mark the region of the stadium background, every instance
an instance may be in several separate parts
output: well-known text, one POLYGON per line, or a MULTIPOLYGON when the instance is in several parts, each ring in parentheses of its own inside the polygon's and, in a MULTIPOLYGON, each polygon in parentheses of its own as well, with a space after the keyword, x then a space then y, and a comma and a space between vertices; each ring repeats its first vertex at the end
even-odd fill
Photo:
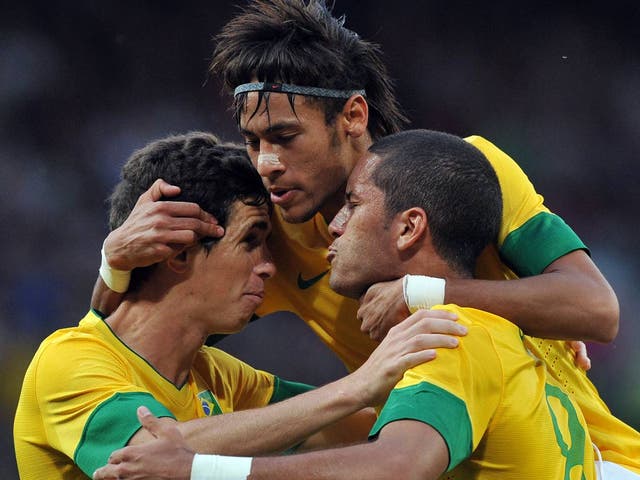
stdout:
MULTIPOLYGON (((132 150, 157 137, 193 129, 211 130, 226 140, 239 140, 217 80, 207 79, 206 70, 212 47, 211 37, 236 10, 230 2, 195 1, 107 2, 78 1, 16 2, 4 6, 0 22, 0 175, 2 268, 0 272, 0 358, 3 376, 0 390, 0 478, 17 478, 12 441, 12 422, 23 373, 40 340, 52 330, 77 323, 87 309, 98 266, 100 245, 107 231, 105 199, 118 178, 118 170, 132 150)), ((611 345, 589 345, 594 365, 590 375, 613 411, 636 428, 640 428, 640 381, 636 370, 640 360, 637 286, 640 282, 637 224, 640 135, 640 8, 635 1, 585 2, 510 2, 500 0, 485 4, 457 1, 336 1, 334 12, 347 15, 347 26, 382 45, 402 103, 416 127, 439 129, 462 135, 479 134, 490 139, 518 160, 550 207, 572 225, 590 247, 595 260, 615 288, 621 304, 621 332, 611 345)), ((295 318, 283 315, 251 325, 243 334, 225 340, 227 349, 258 366, 296 380, 320 384, 342 373, 341 367, 295 318)))

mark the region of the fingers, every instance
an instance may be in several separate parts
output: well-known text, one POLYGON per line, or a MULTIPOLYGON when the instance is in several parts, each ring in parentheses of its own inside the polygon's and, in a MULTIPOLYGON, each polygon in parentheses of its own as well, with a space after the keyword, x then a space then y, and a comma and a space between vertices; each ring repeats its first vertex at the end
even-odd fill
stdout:
POLYGON ((389 331, 389 335, 405 335, 412 336, 421 333, 434 333, 461 336, 466 335, 468 330, 464 325, 457 323, 457 315, 451 312, 440 310, 420 310, 412 315, 389 331))
POLYGON ((115 451, 109 456, 108 464, 96 470, 93 474, 92 478, 95 480, 102 480, 126 478, 123 474, 123 470, 122 465, 129 461, 132 456, 128 453, 131 451, 131 447, 126 447, 115 451))
POLYGON ((591 367, 591 361, 588 355, 587 348, 585 343, 581 341, 569 341, 569 345, 574 352, 575 356, 575 365, 583 370, 588 371, 591 367))
POLYGON ((98 469, 93 473, 92 478, 94 480, 110 480, 112 479, 117 480, 119 476, 111 470, 113 469, 109 466, 105 466, 98 469))
POLYGON ((137 204, 141 203, 154 202, 159 200, 164 197, 174 197, 180 193, 180 187, 172 185, 166 182, 162 179, 157 179, 152 185, 146 192, 142 194, 138 200, 137 204))
POLYGON ((420 350, 442 348, 456 348, 459 344, 459 338, 456 336, 444 334, 426 333, 413 336, 410 340, 408 344, 411 349, 416 351, 420 350))
POLYGON ((413 314, 417 315, 422 318, 430 318, 457 321, 458 317, 456 313, 448 310, 438 309, 434 309, 430 310, 420 310, 413 314))
MULTIPOLYGON (((217 224, 217 220, 214 216, 200 208, 198 204, 192 202, 170 201, 158 202, 163 198, 173 197, 180 193, 180 188, 169 184, 161 179, 157 179, 147 191, 140 196, 130 217, 135 217, 138 212, 143 218, 153 214, 162 215, 169 217, 189 219, 193 221, 186 228, 194 231, 201 236, 221 237, 225 230, 217 224)), ((174 229, 183 229, 175 225, 174 229)))

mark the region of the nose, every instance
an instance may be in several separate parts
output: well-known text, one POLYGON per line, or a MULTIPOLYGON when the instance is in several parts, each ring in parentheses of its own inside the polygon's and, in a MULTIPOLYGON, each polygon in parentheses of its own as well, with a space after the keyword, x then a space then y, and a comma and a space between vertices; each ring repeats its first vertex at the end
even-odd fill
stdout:
POLYGON ((334 217, 329 225, 328 229, 330 234, 334 239, 339 237, 343 235, 346 225, 348 222, 349 213, 345 204, 334 217))
POLYGON ((275 265, 270 251, 266 245, 263 248, 263 253, 260 259, 255 268, 256 274, 265 280, 274 276, 277 270, 275 265))
POLYGON ((281 161, 277 152, 270 148, 261 148, 257 160, 257 170, 260 175, 265 178, 273 178, 280 175, 285 171, 286 167, 281 161))

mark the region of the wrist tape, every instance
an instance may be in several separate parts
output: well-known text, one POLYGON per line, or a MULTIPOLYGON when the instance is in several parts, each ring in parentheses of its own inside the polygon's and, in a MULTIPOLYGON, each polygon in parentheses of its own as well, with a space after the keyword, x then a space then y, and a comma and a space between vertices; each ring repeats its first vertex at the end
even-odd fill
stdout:
POLYGON ((405 275, 403 279, 403 291, 405 302, 410 312, 413 313, 420 309, 429 309, 436 305, 444 303, 445 291, 445 280, 441 278, 432 277, 420 275, 405 275))
POLYGON ((132 273, 129 271, 115 269, 109 266, 105 253, 104 246, 101 250, 101 265, 99 269, 99 274, 103 281, 109 288, 111 290, 118 293, 123 293, 127 291, 132 273))
POLYGON ((195 454, 193 459, 190 480, 246 480, 250 473, 251 469, 252 457, 236 457, 216 455, 207 455, 195 454))

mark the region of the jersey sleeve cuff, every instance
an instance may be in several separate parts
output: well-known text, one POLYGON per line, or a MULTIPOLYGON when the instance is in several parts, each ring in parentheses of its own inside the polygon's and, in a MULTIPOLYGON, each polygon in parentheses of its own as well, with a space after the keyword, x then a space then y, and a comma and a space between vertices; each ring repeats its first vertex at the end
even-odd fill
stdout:
POLYGON ((523 277, 537 275, 543 272, 546 267, 559 258, 575 250, 584 250, 589 253, 587 247, 572 229, 557 215, 542 211, 530 219, 520 227, 509 234, 500 248, 500 255, 505 262, 518 276, 523 277))
POLYGON ((74 455, 74 461, 82 471, 90 477, 96 469, 106 464, 110 455, 113 451, 126 446, 130 439, 141 427, 136 415, 137 407, 145 405, 155 416, 175 418, 173 414, 150 394, 146 392, 129 392, 115 394, 96 408, 85 425, 82 436, 74 455))
POLYGON ((466 407, 463 401, 442 388, 427 382, 422 382, 415 385, 394 389, 391 393, 369 435, 370 440, 375 438, 386 424, 400 420, 416 420, 429 425, 439 432, 446 444, 449 452, 449 463, 447 472, 454 468, 465 459, 469 457, 472 451, 472 425, 466 407))
POLYGON ((306 384, 284 380, 274 375, 274 383, 273 392, 268 404, 276 403, 294 396, 314 389, 315 387, 306 384))

